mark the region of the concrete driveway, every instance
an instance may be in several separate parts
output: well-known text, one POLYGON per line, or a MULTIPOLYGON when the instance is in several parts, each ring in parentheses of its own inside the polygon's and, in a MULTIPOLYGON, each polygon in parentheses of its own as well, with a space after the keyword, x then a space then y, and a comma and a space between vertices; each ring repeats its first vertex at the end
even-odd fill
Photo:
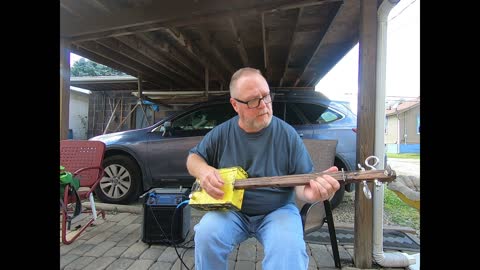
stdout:
POLYGON ((387 162, 391 167, 392 169, 396 171, 397 175, 411 175, 415 176, 420 177, 420 159, 409 159, 393 158, 389 158, 388 157, 387 162))

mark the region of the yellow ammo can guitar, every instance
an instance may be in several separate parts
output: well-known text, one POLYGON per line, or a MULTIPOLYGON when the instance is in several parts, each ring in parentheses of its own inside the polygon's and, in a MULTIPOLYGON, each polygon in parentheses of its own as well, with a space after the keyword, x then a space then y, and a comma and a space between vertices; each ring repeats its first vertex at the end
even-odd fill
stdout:
MULTIPOLYGON (((362 170, 349 172, 341 171, 330 173, 324 173, 320 172, 316 173, 291 175, 267 177, 248 178, 248 174, 240 167, 232 167, 219 169, 220 175, 224 182, 223 190, 224 194, 223 199, 214 199, 209 195, 200 187, 198 178, 194 183, 190 197, 189 205, 200 210, 241 210, 243 200, 244 190, 249 188, 270 187, 289 187, 308 184, 309 180, 324 175, 330 175, 342 184, 363 182, 363 190, 367 198, 371 198, 371 194, 366 183, 368 181, 373 181, 377 184, 394 181, 397 173, 388 166, 383 170, 378 170, 372 169, 367 171, 359 165, 362 170)), ((366 161, 368 167, 374 168, 368 165, 369 156, 366 161)))

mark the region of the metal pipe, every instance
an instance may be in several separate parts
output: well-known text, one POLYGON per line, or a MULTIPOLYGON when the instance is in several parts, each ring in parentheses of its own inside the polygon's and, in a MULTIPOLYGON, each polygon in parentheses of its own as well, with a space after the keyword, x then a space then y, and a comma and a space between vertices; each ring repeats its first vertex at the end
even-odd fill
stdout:
MULTIPOLYGON (((173 95, 171 96, 186 95, 205 95, 205 91, 143 91, 143 95, 146 96, 166 96, 173 95)), ((208 91, 208 94, 225 94, 229 93, 229 91, 208 91)), ((132 92, 132 94, 134 93, 136 92, 132 92)))
MULTIPOLYGON (((379 169, 384 169, 385 152, 384 133, 385 109, 385 96, 386 62, 387 30, 388 15, 392 8, 401 0, 384 0, 378 9, 377 13, 378 21, 377 52, 376 97, 375 118, 376 123, 374 153, 379 159, 379 169)), ((384 191, 384 185, 380 185, 381 186, 374 189, 373 203, 373 259, 380 265, 386 267, 405 267, 415 263, 415 257, 405 253, 396 252, 394 253, 383 253, 383 235, 384 191)))

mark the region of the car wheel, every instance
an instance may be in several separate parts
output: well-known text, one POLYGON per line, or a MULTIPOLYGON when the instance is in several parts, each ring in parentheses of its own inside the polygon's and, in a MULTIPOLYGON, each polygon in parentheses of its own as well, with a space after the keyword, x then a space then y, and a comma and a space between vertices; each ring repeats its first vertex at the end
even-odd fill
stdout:
POLYGON ((104 169, 104 176, 100 182, 96 189, 96 195, 98 196, 99 200, 105 203, 122 204, 129 204, 135 199, 137 199, 140 185, 141 177, 140 170, 137 164, 129 157, 121 155, 115 155, 105 158, 103 163, 104 169))
POLYGON ((335 194, 331 200, 330 199, 331 207, 332 209, 336 208, 343 200, 345 191, 345 186, 343 185, 342 184, 335 194))

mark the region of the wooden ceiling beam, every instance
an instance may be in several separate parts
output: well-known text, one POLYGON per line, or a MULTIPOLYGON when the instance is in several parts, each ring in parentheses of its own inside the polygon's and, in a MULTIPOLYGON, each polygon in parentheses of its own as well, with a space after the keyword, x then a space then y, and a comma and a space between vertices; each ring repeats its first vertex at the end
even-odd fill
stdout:
MULTIPOLYGON (((114 30, 123 27, 145 25, 146 23, 159 22, 171 20, 175 20, 175 18, 189 18, 193 14, 210 14, 212 10, 219 8, 223 10, 230 8, 231 3, 223 2, 211 0, 198 1, 192 5, 192 1, 180 0, 175 1, 170 1, 167 6, 163 1, 145 1, 136 6, 128 8, 122 8, 105 16, 96 18, 93 20, 89 20, 91 17, 81 21, 75 20, 68 21, 63 27, 65 33, 70 33, 70 36, 75 36, 83 34, 92 33, 97 29, 103 31, 114 30)), ((61 0, 61 4, 70 2, 75 0, 61 0)))
POLYGON ((209 57, 210 61, 214 60, 216 62, 223 66, 224 73, 229 78, 235 71, 234 67, 231 63, 227 61, 229 59, 221 53, 216 44, 212 35, 211 35, 205 30, 201 30, 196 32, 200 37, 198 43, 202 44, 201 48, 202 47, 209 57))
POLYGON ((189 38, 179 31, 175 29, 165 29, 160 31, 165 34, 171 41, 175 43, 176 47, 182 49, 184 53, 188 54, 191 57, 215 73, 220 81, 224 84, 231 79, 215 65, 211 61, 209 57, 200 49, 198 45, 189 39, 189 38))
POLYGON ((62 18, 66 15, 61 13, 60 36, 69 38, 73 41, 82 41, 121 35, 130 34, 137 32, 155 31, 167 27, 175 27, 189 25, 197 25, 211 21, 217 21, 221 19, 227 19, 238 14, 255 16, 265 12, 293 9, 303 6, 321 5, 332 1, 336 2, 342 0, 307 0, 297 1, 295 5, 292 5, 290 0, 280 0, 272 2, 262 3, 255 5, 251 5, 249 1, 243 1, 239 2, 240 7, 233 9, 229 1, 204 1, 198 2, 194 5, 186 5, 181 1, 174 1, 169 4, 169 8, 165 8, 163 1, 152 1, 153 5, 122 10, 108 14, 108 16, 101 16, 93 18, 77 19, 79 18, 62 18))
MULTIPOLYGON (((98 54, 97 52, 91 51, 86 48, 80 46, 76 44, 72 44, 71 48, 71 52, 82 56, 87 58, 92 61, 109 67, 114 69, 136 77, 139 71, 124 65, 115 61, 98 54)), ((170 87, 170 85, 164 84, 166 83, 154 77, 148 75, 144 75, 144 79, 151 83, 156 85, 161 88, 170 87)))
MULTIPOLYGON (((336 9, 332 10, 332 11, 329 15, 329 20, 326 20, 330 23, 329 24, 326 31, 325 32, 322 37, 319 38, 316 45, 315 44, 315 49, 312 53, 308 59, 307 63, 304 65, 295 81, 293 86, 295 87, 298 85, 306 71, 312 62, 315 56, 320 49, 323 43, 325 36, 328 32, 334 21, 335 16, 340 8, 341 6, 342 5, 338 5, 336 9)), ((306 86, 308 85, 303 85, 306 86)))
POLYGON ((126 28, 117 29, 105 31, 98 32, 72 37, 71 40, 77 42, 96 40, 98 39, 110 37, 116 37, 120 36, 131 35, 139 33, 158 31, 167 27, 163 24, 157 24, 159 25, 138 26, 134 26, 126 28))
POLYGON ((297 15, 294 30, 293 35, 292 33, 291 39, 289 43, 288 54, 286 58, 286 59, 283 72, 281 78, 279 82, 279 86, 283 86, 284 79, 287 72, 293 48, 293 45, 296 39, 297 33, 299 32, 297 32, 299 25, 300 19, 302 15, 304 8, 302 7, 300 7, 297 12, 297 15))
MULTIPOLYGON (((179 91, 181 92, 173 91, 162 91, 160 92, 146 91, 142 94, 152 100, 159 101, 170 104, 193 104, 206 101, 210 98, 220 97, 223 96, 227 96, 226 101, 228 96, 229 91, 213 91, 210 96, 205 96, 205 91, 202 90, 198 91, 179 91)), ((131 94, 138 97, 138 92, 131 92, 131 94)))
MULTIPOLYGON (((271 42, 285 40, 279 35, 272 36, 270 19, 278 20, 289 23, 287 39, 290 39, 295 21, 285 10, 305 9, 303 18, 307 14, 324 14, 325 9, 329 11, 329 16, 331 7, 341 6, 341 0, 303 0, 298 1, 284 0, 260 1, 245 1, 235 0, 228 8, 223 3, 219 6, 211 5, 212 9, 198 9, 186 16, 187 12, 179 9, 185 16, 171 15, 154 20, 144 20, 140 23, 124 24, 107 29, 103 28, 89 32, 84 32, 74 36, 71 40, 76 41, 86 38, 104 39, 108 35, 124 38, 126 33, 133 33, 154 51, 163 56, 164 60, 160 60, 159 56, 150 58, 159 65, 163 64, 176 70, 169 70, 197 88, 197 85, 184 77, 188 76, 197 83, 205 80, 204 72, 208 69, 209 73, 209 85, 228 85, 231 73, 240 65, 254 65, 261 69, 265 66, 265 76, 274 75, 275 80, 270 83, 284 86, 289 85, 303 86, 307 83, 312 84, 316 79, 312 80, 311 76, 321 60, 323 66, 326 57, 323 50, 325 46, 317 47, 317 38, 326 32, 324 27, 306 38, 314 38, 313 43, 301 45, 309 50, 299 54, 295 51, 299 41, 295 40, 286 46, 277 47, 271 42), (254 41, 252 37, 243 36, 242 28, 239 24, 240 16, 249 24, 256 23, 260 28, 258 20, 263 19, 262 28, 256 37, 259 41, 254 41), (162 36, 168 31, 170 37, 179 35, 172 26, 179 26, 184 36, 188 34, 191 40, 187 40, 183 49, 171 45, 180 43, 165 42, 162 36), (238 42, 225 44, 211 41, 212 35, 225 30, 233 31, 226 37, 235 38, 238 42), (200 60, 193 50, 192 44, 197 46, 197 53, 201 52, 206 56, 200 60), (149 37, 164 41, 161 43, 150 43, 143 39, 149 37), (326 5, 324 9, 310 7, 332 2, 337 2, 332 5, 326 5), (258 46, 256 52, 249 52, 246 46, 258 46), (262 58, 261 45, 264 49, 263 64, 258 61, 258 57, 262 58), (179 54, 170 53, 173 47, 179 54), (274 57, 281 61, 272 58, 277 52, 282 54, 274 57), (145 33, 154 29, 158 29, 153 33, 145 33), (251 63, 254 54, 257 60, 251 63), (221 27, 216 30, 208 27, 221 27), (197 64, 195 68, 189 63, 197 64), (292 63, 299 67, 293 68, 292 63), (274 16, 264 18, 267 11, 267 16, 274 16), (198 32, 204 33, 199 37, 198 32), (271 65, 275 62, 274 70, 271 65), (225 23, 230 24, 219 26, 225 23)), ((99 19, 114 18, 120 20, 116 15, 132 8, 115 4, 115 1, 93 0, 84 0, 79 5, 91 8, 109 16, 99 19), (96 1, 100 1, 105 7, 99 6, 96 1)), ((145 10, 155 6, 161 7, 165 5, 158 5, 152 1, 138 1, 133 9, 145 10)), ((294 33, 296 39, 302 37, 300 31, 316 31, 312 26, 302 24, 294 33)), ((97 18, 89 17, 83 22, 95 24, 97 18)), ((72 19, 64 8, 62 18, 72 19)), ((202 1, 201 7, 211 4, 209 0, 202 1)), ((191 0, 176 0, 185 3, 191 0)), ((173 82, 182 83, 176 79, 172 79, 173 82)), ((322 41, 323 44, 331 44, 327 41, 322 41)), ((333 49, 325 48, 329 51, 337 51, 333 49)), ((61 3, 65 3, 69 0, 62 0, 61 3)), ((322 23, 329 19, 323 18, 322 23)), ((87 24, 80 24, 82 28, 87 24)), ((62 20, 61 27, 65 26, 62 20)), ((348 34, 345 39, 353 34, 348 34)))
POLYGON ((193 77, 189 74, 179 69, 172 69, 177 63, 172 61, 163 54, 158 52, 157 49, 153 48, 149 44, 138 38, 133 36, 124 36, 115 38, 124 44, 128 46, 136 52, 138 52, 143 55, 143 57, 137 54, 141 62, 149 63, 154 62, 156 63, 155 67, 162 69, 164 74, 168 76, 173 76, 172 79, 179 80, 186 80, 190 83, 197 86, 202 85, 201 81, 193 77))
POLYGON ((121 40, 113 38, 108 38, 110 39, 97 40, 98 43, 124 56, 124 58, 128 58, 131 63, 135 63, 137 65, 145 67, 144 70, 150 69, 164 75, 165 78, 168 78, 175 86, 175 84, 187 86, 183 78, 172 72, 164 66, 147 57, 139 52, 138 48, 133 49, 129 45, 122 42, 121 40))
POLYGON ((236 69, 235 68, 232 64, 227 61, 228 59, 227 57, 223 55, 223 54, 218 48, 218 47, 213 40, 209 39, 211 40, 207 41, 209 45, 209 49, 211 53, 215 56, 217 61, 221 63, 227 72, 231 75, 235 72, 236 69))
POLYGON ((146 33, 137 33, 135 36, 150 46, 158 52, 165 58, 167 58, 171 61, 178 63, 185 69, 186 69, 194 75, 196 79, 203 78, 203 71, 201 65, 193 61, 186 56, 181 51, 177 49, 176 44, 171 44, 165 39, 150 35, 146 33))
POLYGON ((345 0, 325 0, 321 1, 314 1, 316 2, 308 1, 296 1, 296 3, 294 4, 286 4, 278 7, 270 11, 284 10, 288 10, 302 8, 308 7, 321 5, 333 2, 342 2, 345 0))
MULTIPOLYGON (((85 49, 100 55, 112 61, 122 64, 135 71, 134 73, 129 73, 133 76, 138 77, 138 73, 141 73, 153 79, 154 77, 154 82, 158 83, 162 85, 168 85, 171 87, 177 84, 162 73, 156 72, 137 62, 125 56, 117 51, 107 47, 99 43, 91 41, 81 43, 77 45, 85 49)), ((144 78, 147 79, 147 77, 144 78)))
MULTIPOLYGON (((189 89, 187 90, 183 89, 161 90, 156 89, 158 90, 151 90, 143 91, 144 95, 146 95, 158 97, 165 97, 163 98, 174 96, 205 96, 205 89, 189 89)), ((210 91, 210 94, 215 95, 225 95, 229 94, 229 90, 216 90, 214 91, 210 91)))
POLYGON ((100 10, 107 13, 111 13, 112 11, 112 10, 101 2, 97 0, 84 0, 87 4, 94 8, 98 10, 100 10))
POLYGON ((82 18, 82 15, 75 9, 71 9, 73 8, 61 2, 60 5, 60 16, 72 16, 77 17, 74 19, 82 18))
POLYGON ((60 7, 66 10, 70 13, 74 15, 79 19, 86 19, 90 16, 100 16, 105 13, 100 11, 96 8, 91 6, 92 5, 87 4, 83 1, 71 0, 61 0, 60 3, 60 7))
POLYGON ((208 98, 204 96, 186 97, 177 97, 161 98, 153 97, 149 96, 149 97, 152 101, 153 102, 161 102, 174 105, 179 104, 194 104, 207 101, 209 99, 208 98))
POLYGON ((228 18, 229 23, 231 27, 233 33, 236 46, 243 64, 243 66, 249 66, 249 62, 246 50, 242 40, 239 33, 238 32, 234 19, 235 18, 228 18))

